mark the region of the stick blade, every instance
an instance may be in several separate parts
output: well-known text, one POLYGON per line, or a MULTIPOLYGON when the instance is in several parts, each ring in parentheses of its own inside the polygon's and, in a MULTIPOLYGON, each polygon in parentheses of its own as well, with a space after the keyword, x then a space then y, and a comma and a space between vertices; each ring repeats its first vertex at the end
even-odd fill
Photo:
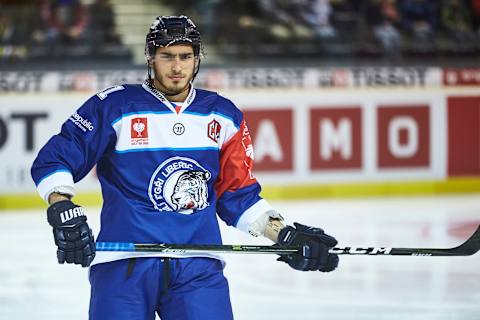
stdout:
POLYGON ((453 250, 459 254, 466 255, 472 255, 478 252, 480 248, 480 226, 478 226, 475 232, 462 244, 452 249, 453 250))

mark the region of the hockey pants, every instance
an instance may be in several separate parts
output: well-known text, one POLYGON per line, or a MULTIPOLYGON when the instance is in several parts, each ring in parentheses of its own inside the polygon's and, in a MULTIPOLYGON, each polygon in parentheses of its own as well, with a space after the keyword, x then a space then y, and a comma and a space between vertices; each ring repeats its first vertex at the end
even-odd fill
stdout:
POLYGON ((162 320, 228 320, 233 318, 227 281, 223 274, 223 267, 221 261, 209 258, 183 258, 179 259, 167 258, 138 258, 134 259, 121 260, 95 265, 91 267, 89 276, 91 285, 89 320, 154 320, 156 312, 162 320))

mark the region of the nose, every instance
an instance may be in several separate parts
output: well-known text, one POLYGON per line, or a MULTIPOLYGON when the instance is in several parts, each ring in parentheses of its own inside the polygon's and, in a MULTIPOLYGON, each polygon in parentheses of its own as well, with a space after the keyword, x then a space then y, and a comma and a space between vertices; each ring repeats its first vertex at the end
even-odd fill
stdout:
POLYGON ((181 63, 179 57, 175 57, 175 58, 172 63, 172 70, 175 71, 181 71, 181 63))

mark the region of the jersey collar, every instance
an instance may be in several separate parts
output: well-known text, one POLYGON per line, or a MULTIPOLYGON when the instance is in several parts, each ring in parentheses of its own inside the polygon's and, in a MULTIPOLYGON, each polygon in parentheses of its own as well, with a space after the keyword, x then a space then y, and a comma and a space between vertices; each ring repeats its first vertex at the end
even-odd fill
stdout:
MULTIPOLYGON (((150 82, 147 78, 143 83, 142 86, 145 90, 151 94, 160 101, 172 111, 172 112, 177 113, 175 109, 175 107, 163 94, 150 84, 150 82)), ((192 84, 191 84, 189 93, 182 106, 179 112, 178 113, 180 113, 184 111, 193 101, 196 95, 196 91, 192 84)))

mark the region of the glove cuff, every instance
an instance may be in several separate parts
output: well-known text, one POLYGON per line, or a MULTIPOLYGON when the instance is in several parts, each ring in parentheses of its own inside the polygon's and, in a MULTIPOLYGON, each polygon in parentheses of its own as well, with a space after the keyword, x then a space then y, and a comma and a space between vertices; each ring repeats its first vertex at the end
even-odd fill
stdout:
POLYGON ((84 209, 69 200, 63 200, 50 205, 47 211, 47 217, 49 224, 53 227, 59 227, 67 225, 73 225, 83 221, 87 220, 84 209))

